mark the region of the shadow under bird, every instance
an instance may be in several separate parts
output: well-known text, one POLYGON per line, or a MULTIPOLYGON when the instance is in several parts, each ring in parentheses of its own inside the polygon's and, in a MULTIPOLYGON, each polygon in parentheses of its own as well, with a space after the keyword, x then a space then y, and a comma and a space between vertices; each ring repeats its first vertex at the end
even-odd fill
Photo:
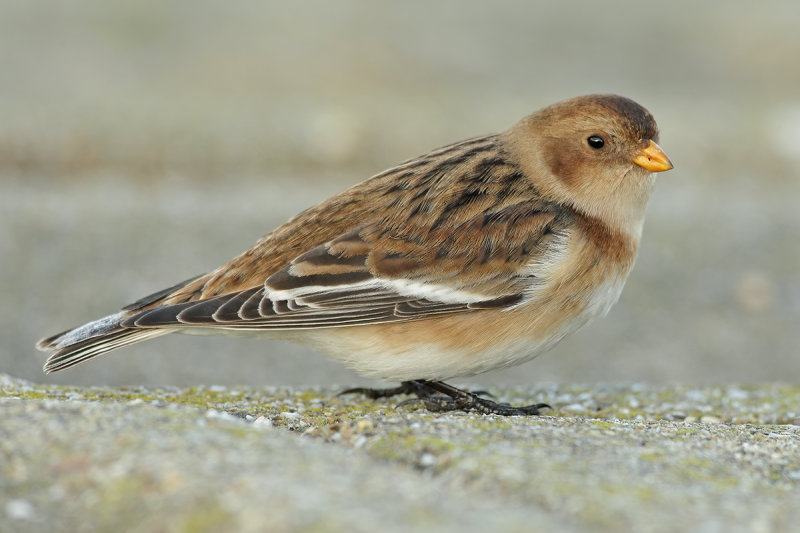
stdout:
POLYGON ((604 315, 617 300, 637 255, 647 203, 657 173, 673 167, 657 144, 658 126, 649 112, 634 101, 617 95, 589 95, 559 102, 527 116, 505 132, 458 142, 409 160, 376 175, 295 216, 220 268, 144 297, 109 316, 41 340, 36 347, 51 354, 43 369, 48 373, 63 370, 120 347, 170 333, 249 333, 293 340, 310 345, 370 377, 403 383, 392 390, 350 389, 376 397, 413 392, 432 410, 460 409, 505 415, 538 413, 546 404, 514 407, 447 385, 443 380, 519 364, 538 355, 593 318, 604 315))

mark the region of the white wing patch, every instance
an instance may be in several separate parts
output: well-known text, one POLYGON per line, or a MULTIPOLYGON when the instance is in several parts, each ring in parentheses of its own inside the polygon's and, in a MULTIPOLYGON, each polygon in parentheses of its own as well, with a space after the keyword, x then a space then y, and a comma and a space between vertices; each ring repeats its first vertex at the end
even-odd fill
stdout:
MULTIPOLYGON (((338 292, 348 293, 355 290, 374 290, 379 293, 395 294, 412 299, 424 299, 434 302, 449 304, 465 304, 481 302, 492 299, 494 296, 458 290, 444 285, 411 280, 374 278, 369 280, 334 287, 315 285, 304 286, 291 289, 275 290, 265 285, 265 296, 273 301, 288 301, 323 292, 332 294, 338 292)), ((312 307, 320 307, 313 304, 308 305, 312 307)))

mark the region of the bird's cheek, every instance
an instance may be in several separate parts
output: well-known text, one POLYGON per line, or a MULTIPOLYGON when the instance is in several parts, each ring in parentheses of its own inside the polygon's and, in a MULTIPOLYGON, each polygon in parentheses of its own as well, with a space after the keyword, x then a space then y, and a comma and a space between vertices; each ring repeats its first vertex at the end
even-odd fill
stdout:
POLYGON ((558 178, 569 190, 580 186, 581 177, 586 174, 586 163, 585 159, 581 153, 573 148, 553 144, 545 150, 545 161, 551 173, 558 178))

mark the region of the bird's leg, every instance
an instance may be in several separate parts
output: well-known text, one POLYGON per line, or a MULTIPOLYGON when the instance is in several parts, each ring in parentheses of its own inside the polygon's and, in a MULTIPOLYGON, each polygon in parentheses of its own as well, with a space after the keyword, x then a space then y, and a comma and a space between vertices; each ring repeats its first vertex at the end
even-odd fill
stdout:
MULTIPOLYGON (((427 398, 440 393, 425 386, 428 381, 416 380, 402 382, 400 386, 391 388, 376 389, 376 388, 359 387, 347 389, 339 393, 338 396, 349 394, 362 394, 371 399, 385 398, 403 394, 416 394, 420 399, 427 398)), ((473 394, 479 396, 484 396, 495 397, 485 389, 466 394, 473 394)))
POLYGON ((398 387, 379 389, 363 387, 350 388, 338 394, 339 396, 349 394, 362 394, 371 399, 376 399, 389 397, 404 394, 416 394, 421 396, 421 386, 419 381, 406 381, 401 383, 398 387))
POLYGON ((440 381, 419 381, 428 396, 418 395, 427 408, 432 411, 449 411, 453 410, 476 411, 486 414, 494 414, 506 416, 517 415, 538 415, 540 409, 551 408, 548 404, 542 403, 525 406, 516 407, 505 404, 501 404, 481 397, 476 394, 456 388, 440 381), (449 398, 443 399, 441 395, 449 398))

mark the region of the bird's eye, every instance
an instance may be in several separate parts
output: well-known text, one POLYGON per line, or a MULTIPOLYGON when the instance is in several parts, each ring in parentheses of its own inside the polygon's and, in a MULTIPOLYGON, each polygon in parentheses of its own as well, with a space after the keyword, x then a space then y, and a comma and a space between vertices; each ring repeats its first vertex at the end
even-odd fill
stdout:
POLYGON ((594 149, 600 149, 604 146, 605 142, 601 136, 593 135, 587 138, 587 142, 590 147, 594 149))

